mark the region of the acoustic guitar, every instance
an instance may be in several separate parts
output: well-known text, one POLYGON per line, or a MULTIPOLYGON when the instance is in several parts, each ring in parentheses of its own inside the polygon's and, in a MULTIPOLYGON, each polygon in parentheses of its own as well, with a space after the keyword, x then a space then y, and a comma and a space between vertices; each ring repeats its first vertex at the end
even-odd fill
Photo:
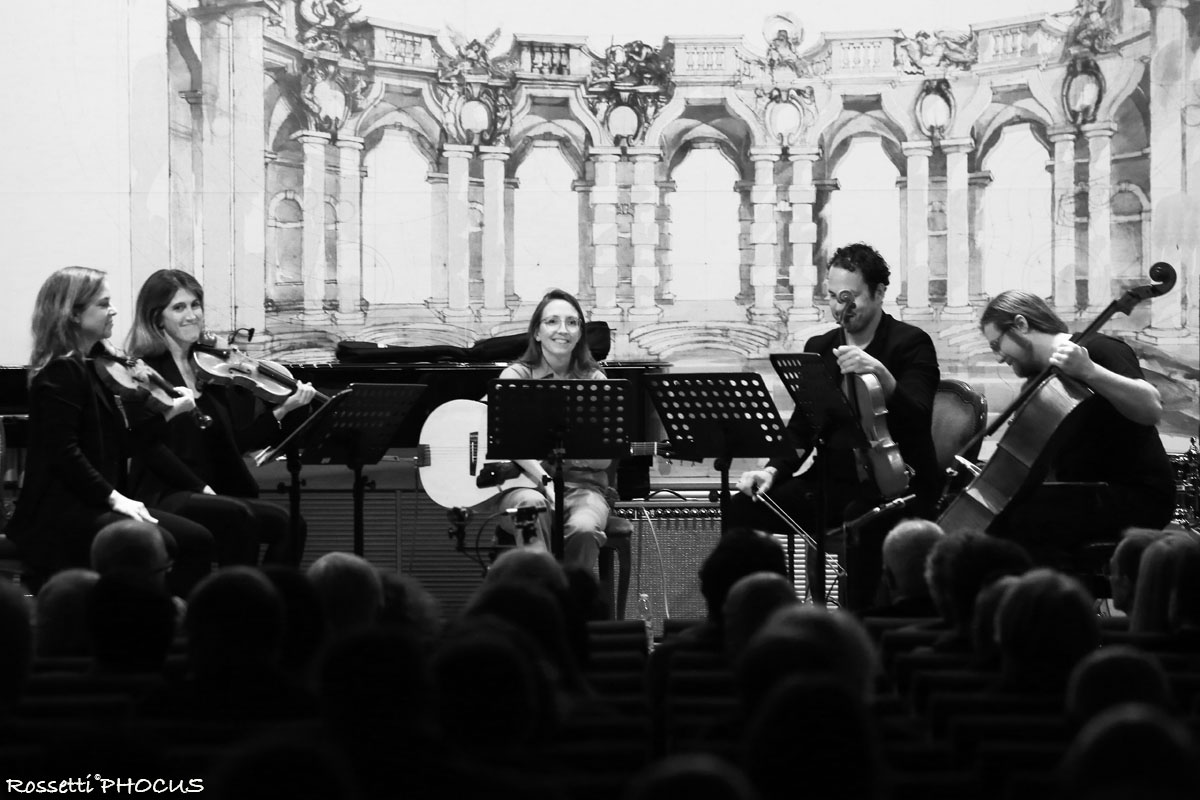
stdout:
MULTIPOLYGON (((446 508, 475 506, 503 492, 517 488, 540 488, 540 484, 511 461, 486 458, 488 436, 487 421, 488 405, 479 401, 460 399, 446 402, 434 409, 426 419, 420 432, 417 459, 422 485, 427 495, 438 505, 446 508)), ((663 443, 630 443, 630 455, 667 455, 667 448, 663 443)))

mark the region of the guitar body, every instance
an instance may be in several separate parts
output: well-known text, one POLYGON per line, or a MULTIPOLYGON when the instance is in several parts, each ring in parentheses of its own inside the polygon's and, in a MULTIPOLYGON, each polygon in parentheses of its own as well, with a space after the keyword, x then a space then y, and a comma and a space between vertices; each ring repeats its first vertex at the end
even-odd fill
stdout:
POLYGON ((866 468, 884 499, 889 500, 900 496, 908 489, 909 475, 898 446, 892 438, 886 422, 887 411, 885 394, 877 377, 871 374, 852 374, 846 376, 849 392, 853 393, 852 406, 859 415, 861 428, 867 439, 868 447, 860 452, 861 459, 866 462, 866 468))
POLYGON ((487 449, 487 404, 477 401, 461 399, 446 402, 432 411, 423 424, 419 438, 418 463, 422 485, 428 496, 441 507, 473 507, 507 490, 521 487, 538 488, 538 484, 522 471, 517 470, 516 476, 494 485, 481 487, 477 485, 478 478, 490 470, 512 471, 504 469, 513 462, 488 460, 484 457, 487 449))

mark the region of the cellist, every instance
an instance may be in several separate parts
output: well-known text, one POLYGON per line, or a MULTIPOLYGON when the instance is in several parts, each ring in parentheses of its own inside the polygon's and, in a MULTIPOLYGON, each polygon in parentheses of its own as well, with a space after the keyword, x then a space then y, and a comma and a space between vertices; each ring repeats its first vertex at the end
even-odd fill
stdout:
MULTIPOLYGON (((829 305, 838 327, 808 340, 803 350, 821 355, 827 372, 840 384, 844 375, 873 375, 878 381, 886 402, 887 426, 912 474, 908 489, 917 495, 917 502, 905 512, 910 515, 932 515, 942 484, 931 434, 933 401, 940 375, 936 351, 929 334, 882 311, 891 271, 885 259, 869 244, 855 243, 840 247, 830 259, 826 287, 829 305)), ((815 455, 827 463, 815 464, 799 476, 793 477, 805 461, 800 455, 772 460, 763 467, 745 472, 737 483, 741 494, 733 497, 725 523, 783 532, 773 512, 751 499, 756 492, 765 492, 806 530, 813 531, 819 516, 813 499, 819 496, 821 475, 830 477, 825 486, 827 508, 826 527, 833 527, 870 509, 882 501, 876 484, 861 474, 853 452, 832 450, 815 455)), ((894 518, 881 518, 878 524, 863 526, 848 553, 843 537, 831 537, 827 543, 830 552, 837 553, 853 574, 853 596, 842 593, 842 605, 855 609, 872 605, 881 572, 881 542, 894 518)), ((800 413, 793 413, 789 429, 803 424, 800 413)))
POLYGON ((1159 391, 1145 379, 1133 350, 1119 339, 1097 333, 1081 345, 1072 340, 1066 325, 1040 296, 1014 290, 999 293, 984 309, 979 326, 992 351, 1022 379, 1031 379, 1049 367, 1088 386, 1094 393, 1069 419, 1071 426, 1056 443, 1048 474, 1051 484, 1033 487, 1025 497, 1018 496, 989 527, 989 532, 1019 540, 1044 560, 1086 541, 1115 540, 1120 531, 1129 525, 1160 529, 1171 519, 1174 505, 1174 473, 1156 428, 1164 412, 1159 391), (1105 482, 1097 504, 1091 491, 1083 508, 1074 487, 1060 485, 1069 482, 1105 482))

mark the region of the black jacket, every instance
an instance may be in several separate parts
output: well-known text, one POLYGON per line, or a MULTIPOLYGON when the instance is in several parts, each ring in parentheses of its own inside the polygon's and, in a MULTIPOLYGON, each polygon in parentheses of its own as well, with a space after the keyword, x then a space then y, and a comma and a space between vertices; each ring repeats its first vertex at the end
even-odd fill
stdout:
POLYGON ((52 359, 33 379, 30 386, 30 438, 23 485, 6 534, 21 547, 26 558, 38 565, 51 564, 58 536, 78 540, 98 530, 97 519, 110 510, 108 499, 114 489, 128 496, 127 459, 135 453, 168 483, 186 480, 186 476, 173 465, 159 439, 163 431, 162 417, 151 418, 132 435, 121 402, 99 378, 92 361, 74 355, 52 359))
MULTIPOLYGON (((905 464, 915 471, 908 488, 918 496, 918 513, 931 514, 941 491, 944 477, 939 469, 932 439, 932 413, 934 396, 941 378, 935 346, 926 332, 883 313, 874 337, 864 351, 882 362, 896 379, 896 389, 887 402, 886 422, 892 438, 898 445, 905 464)), ((828 372, 839 386, 842 378, 833 349, 843 343, 840 328, 809 339, 803 350, 820 354, 828 372)), ((817 454, 817 459, 828 458, 829 475, 835 480, 847 482, 855 480, 854 455, 846 450, 817 454)), ((772 460, 768 465, 776 468, 781 475, 792 475, 803 462, 798 455, 772 460)), ((803 416, 794 413, 787 427, 796 435, 805 427, 803 416)), ((822 464, 814 464, 813 470, 823 469, 822 464)))
MULTIPOLYGON (((258 487, 242 454, 278 442, 282 429, 269 410, 264 410, 249 392, 238 387, 210 384, 204 387, 198 402, 199 408, 212 417, 212 426, 202 430, 190 414, 177 416, 166 424, 165 440, 177 469, 189 477, 182 487, 177 480, 165 481, 151 463, 136 457, 132 465, 131 484, 138 497, 148 504, 159 502, 166 494, 183 489, 199 492, 206 484, 219 494, 240 497, 258 497, 258 487)), ((169 352, 144 358, 145 362, 161 374, 172 386, 184 386, 185 382, 169 352)), ((145 419, 145 414, 138 414, 139 420, 145 419)))

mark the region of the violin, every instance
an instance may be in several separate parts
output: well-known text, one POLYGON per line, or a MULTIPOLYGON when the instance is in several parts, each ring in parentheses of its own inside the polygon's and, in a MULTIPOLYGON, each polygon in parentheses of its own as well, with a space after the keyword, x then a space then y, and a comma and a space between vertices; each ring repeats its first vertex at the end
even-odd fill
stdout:
MULTIPOLYGON (((898 446, 892 438, 886 422, 887 409, 885 392, 878 378, 871 374, 849 373, 843 376, 843 390, 866 438, 867 446, 855 451, 861 477, 872 479, 884 500, 889 500, 900 496, 908 489, 909 475, 898 446)), ((845 325, 849 315, 854 309, 855 303, 848 291, 838 298, 846 303, 839 322, 842 344, 846 345, 845 325)))
MULTIPOLYGON (((1049 367, 1031 379, 1005 411, 994 421, 961 448, 955 461, 968 463, 961 457, 984 438, 994 433, 1011 418, 1011 423, 997 444, 997 448, 987 464, 949 504, 938 518, 938 524, 947 531, 971 528, 986 531, 1001 513, 1032 481, 1033 477, 1044 473, 1062 439, 1058 433, 1066 428, 1076 410, 1094 394, 1088 386, 1061 373, 1055 367, 1049 367)), ((1177 276, 1175 269, 1164 261, 1151 265, 1149 276, 1155 283, 1131 288, 1119 298, 1113 300, 1085 330, 1070 338, 1083 346, 1117 311, 1128 315, 1140 301, 1165 294, 1175 286, 1177 276)), ((958 473, 952 466, 952 479, 958 473)))
MULTIPOLYGON (((190 360, 200 380, 221 385, 233 385, 242 387, 269 404, 276 405, 283 403, 297 388, 297 383, 288 369, 277 362, 250 357, 231 343, 228 347, 217 346, 215 336, 207 333, 191 347, 190 360)), ((329 397, 318 392, 314 394, 314 402, 323 403, 328 401, 329 397)))
MULTIPOLYGON (((142 403, 151 410, 164 415, 174 407, 173 401, 184 396, 159 373, 140 359, 133 359, 108 351, 95 353, 91 361, 102 382, 117 396, 124 401, 142 403)), ((195 407, 191 413, 193 420, 199 429, 206 429, 212 425, 212 417, 195 407)))

